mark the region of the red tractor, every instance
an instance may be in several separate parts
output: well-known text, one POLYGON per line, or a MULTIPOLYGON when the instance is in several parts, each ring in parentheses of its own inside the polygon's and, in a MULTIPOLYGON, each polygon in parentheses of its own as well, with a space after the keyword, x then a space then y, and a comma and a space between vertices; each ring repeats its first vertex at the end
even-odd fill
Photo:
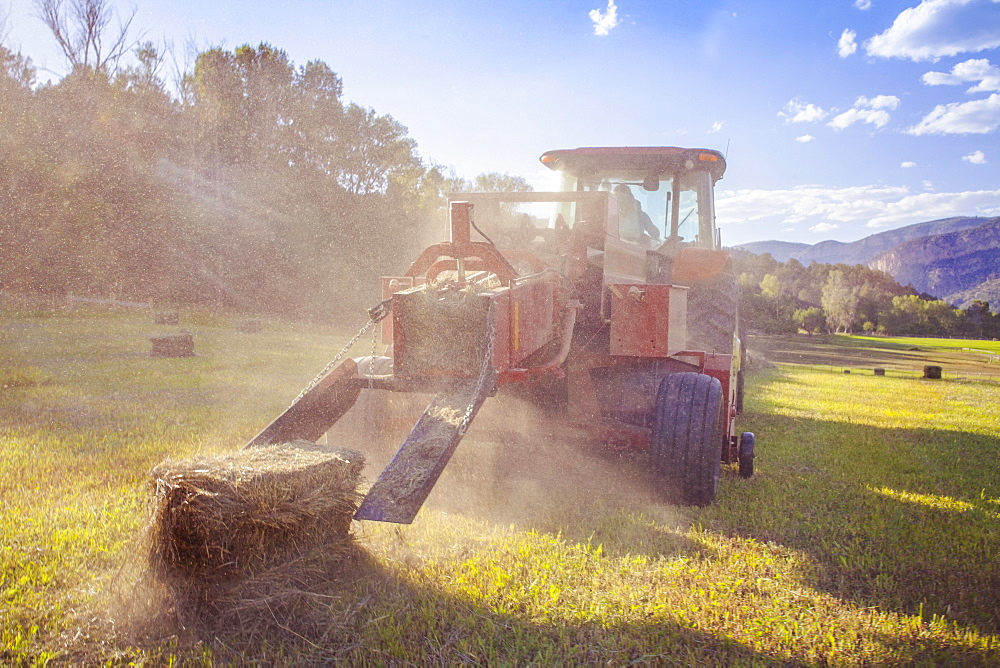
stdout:
POLYGON ((383 301, 369 312, 371 319, 359 336, 380 321, 387 354, 330 364, 288 410, 250 442, 250 446, 301 439, 316 440, 354 404, 362 388, 395 392, 431 392, 434 398, 363 501, 356 519, 411 523, 484 400, 498 392, 514 391, 613 446, 648 449, 650 464, 670 498, 692 505, 707 505, 716 498, 721 462, 736 463, 742 477, 753 475, 754 434, 735 432, 735 420, 742 407, 742 346, 739 329, 737 284, 729 254, 723 250, 715 223, 713 188, 725 171, 725 158, 717 150, 665 147, 557 149, 543 154, 540 162, 555 171, 562 183, 557 192, 468 193, 450 196, 450 240, 427 247, 403 275, 382 279, 383 301))

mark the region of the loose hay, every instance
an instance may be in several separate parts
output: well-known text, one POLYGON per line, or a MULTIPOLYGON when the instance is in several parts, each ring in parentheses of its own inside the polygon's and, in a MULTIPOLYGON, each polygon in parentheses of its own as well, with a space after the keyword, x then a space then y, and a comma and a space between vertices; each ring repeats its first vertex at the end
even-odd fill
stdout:
POLYGON ((240 450, 223 456, 180 462, 166 462, 152 470, 155 508, 147 540, 150 574, 168 589, 182 624, 233 625, 245 632, 261 626, 276 625, 281 628, 306 624, 320 612, 327 597, 318 591, 318 586, 336 578, 337 565, 352 552, 351 519, 362 497, 357 490, 364 457, 353 451, 328 449, 304 440, 288 444, 240 450))

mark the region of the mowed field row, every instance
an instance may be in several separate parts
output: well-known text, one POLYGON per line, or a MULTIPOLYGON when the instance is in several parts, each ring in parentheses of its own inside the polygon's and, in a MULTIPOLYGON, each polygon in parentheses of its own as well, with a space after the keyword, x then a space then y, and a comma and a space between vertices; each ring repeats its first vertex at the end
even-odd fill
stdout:
MULTIPOLYGON (((269 633, 249 635, 237 628, 209 637, 171 623, 172 612, 148 600, 129 606, 138 542, 150 497, 148 470, 165 458, 235 449, 280 411, 347 338, 317 329, 266 323, 261 333, 243 334, 227 318, 183 314, 182 325, 195 334, 195 358, 151 359, 147 336, 159 330, 145 313, 90 311, 45 313, 7 310, 0 320, 0 663, 189 663, 508 664, 857 665, 909 663, 985 665, 1000 664, 1000 418, 996 383, 828 373, 783 367, 755 371, 748 379, 746 412, 738 428, 757 433, 757 475, 748 481, 724 470, 718 502, 702 510, 664 504, 641 456, 607 452, 508 401, 490 400, 415 523, 409 526, 358 524, 356 555, 321 586, 300 594, 324 621, 319 632, 280 624, 269 633)), ((392 442, 384 419, 364 403, 332 436, 384 462, 392 442)))

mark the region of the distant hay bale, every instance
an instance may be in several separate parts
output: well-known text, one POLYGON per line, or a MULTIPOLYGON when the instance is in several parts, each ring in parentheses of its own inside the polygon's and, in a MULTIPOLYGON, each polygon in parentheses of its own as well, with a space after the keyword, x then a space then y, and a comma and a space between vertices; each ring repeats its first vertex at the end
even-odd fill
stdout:
POLYGON ((225 455, 180 462, 168 461, 153 469, 154 511, 147 537, 150 574, 167 588, 179 617, 186 622, 238 625, 245 630, 277 623, 281 626, 309 623, 308 607, 316 605, 315 586, 334 577, 336 567, 353 549, 350 525, 361 497, 357 490, 364 459, 358 452, 329 449, 304 440, 286 444, 241 450, 225 455))
POLYGON ((176 333, 156 335, 149 337, 152 345, 151 352, 152 357, 166 358, 173 357, 189 357, 194 356, 194 339, 192 333, 185 331, 176 333))

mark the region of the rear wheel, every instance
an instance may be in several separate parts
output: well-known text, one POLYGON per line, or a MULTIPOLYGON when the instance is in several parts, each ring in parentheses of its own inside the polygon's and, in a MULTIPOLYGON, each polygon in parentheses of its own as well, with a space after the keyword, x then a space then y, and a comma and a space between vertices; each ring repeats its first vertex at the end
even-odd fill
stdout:
POLYGON ((716 497, 721 464, 723 429, 723 406, 722 387, 719 380, 704 374, 692 373, 676 373, 665 376, 660 384, 655 402, 651 444, 651 457, 654 470, 668 485, 678 492, 681 499, 686 504, 703 506, 711 503, 716 497))

